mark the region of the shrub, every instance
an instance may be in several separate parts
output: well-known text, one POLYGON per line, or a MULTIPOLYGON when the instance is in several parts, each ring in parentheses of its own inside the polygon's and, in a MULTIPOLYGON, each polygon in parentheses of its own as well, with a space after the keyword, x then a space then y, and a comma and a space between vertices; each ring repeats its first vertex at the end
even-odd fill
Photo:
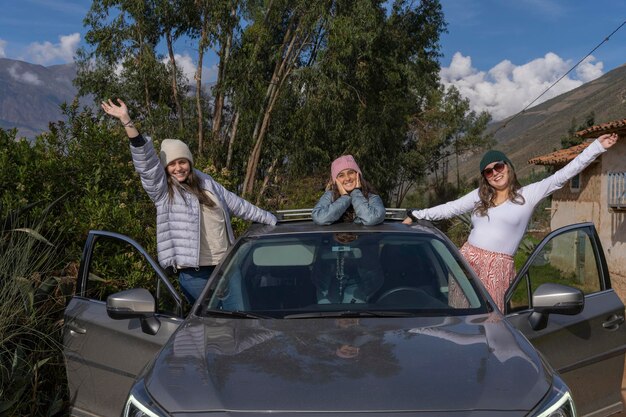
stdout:
POLYGON ((43 415, 52 416, 63 411, 65 404, 65 390, 58 388, 64 385, 65 373, 60 345, 62 314, 65 303, 65 295, 61 290, 66 289, 68 294, 72 289, 71 282, 54 270, 58 267, 57 247, 38 233, 40 221, 29 227, 24 224, 33 220, 27 220, 26 210, 10 213, 2 224, 0 234, 0 415, 43 415))

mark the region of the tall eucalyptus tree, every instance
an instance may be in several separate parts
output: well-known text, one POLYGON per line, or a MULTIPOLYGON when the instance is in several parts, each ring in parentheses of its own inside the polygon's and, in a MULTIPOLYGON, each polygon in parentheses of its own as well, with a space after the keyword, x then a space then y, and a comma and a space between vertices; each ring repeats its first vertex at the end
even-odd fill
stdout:
POLYGON ((83 48, 78 53, 78 75, 75 81, 81 94, 94 94, 98 100, 113 97, 125 97, 149 114, 155 103, 167 101, 170 96, 168 89, 169 79, 167 68, 158 58, 156 51, 162 33, 156 10, 156 4, 152 1, 128 0, 94 0, 83 24, 89 28, 84 38, 91 49, 83 48))

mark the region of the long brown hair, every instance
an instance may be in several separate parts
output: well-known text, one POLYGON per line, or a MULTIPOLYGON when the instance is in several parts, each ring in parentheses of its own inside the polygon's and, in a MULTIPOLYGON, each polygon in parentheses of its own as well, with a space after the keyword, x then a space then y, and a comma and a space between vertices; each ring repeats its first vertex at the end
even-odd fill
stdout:
MULTIPOLYGON (((360 181, 361 185, 360 189, 365 198, 369 198, 369 194, 379 194, 372 185, 364 179, 361 175, 357 173, 357 175, 360 175, 360 181)), ((353 222, 356 217, 355 211, 352 205, 344 212, 341 218, 341 222, 353 222)), ((332 200, 334 201, 338 199, 341 195, 334 179, 331 179, 328 184, 326 188, 327 190, 332 191, 332 200)))
MULTIPOLYGON (((169 200, 171 204, 175 190, 178 187, 194 195, 198 200, 200 204, 209 207, 214 207, 216 204, 204 191, 200 186, 200 181, 194 171, 192 163, 189 161, 190 170, 188 175, 184 182, 181 183, 171 176, 167 171, 167 166, 165 168, 167 179, 169 200)), ((185 194, 181 192, 181 195, 187 204, 187 200, 185 194)))
MULTIPOLYGON (((496 190, 491 186, 486 178, 481 173, 479 189, 479 196, 480 200, 476 205, 474 209, 478 216, 483 216, 487 215, 488 209, 492 207, 495 207, 494 200, 496 196, 496 190)), ((505 162, 508 170, 508 200, 516 204, 522 205, 525 204, 525 199, 519 192, 521 185, 518 180, 515 172, 512 166, 505 162)))

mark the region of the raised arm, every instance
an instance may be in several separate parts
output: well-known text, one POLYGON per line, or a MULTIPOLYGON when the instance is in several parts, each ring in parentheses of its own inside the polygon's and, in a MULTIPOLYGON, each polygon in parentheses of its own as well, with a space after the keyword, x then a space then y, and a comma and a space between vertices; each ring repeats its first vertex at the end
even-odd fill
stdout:
POLYGON ((570 179, 581 172, 588 166, 601 154, 605 152, 617 142, 618 138, 617 134, 605 134, 599 137, 574 159, 562 168, 549 177, 541 181, 529 185, 525 187, 524 198, 531 204, 536 204, 541 200, 564 186, 570 179))
POLYGON ((113 103, 111 99, 101 102, 101 107, 104 112, 116 118, 121 122, 124 127, 129 138, 134 138, 139 136, 139 131, 135 127, 129 115, 128 109, 126 105, 120 98, 116 99, 118 104, 113 103))
POLYGON ((264 224, 273 225, 277 223, 276 217, 270 212, 262 209, 228 190, 220 184, 214 181, 214 186, 218 192, 222 194, 227 205, 228 210, 235 216, 245 220, 264 224))
POLYGON ((101 103, 101 107, 105 113, 120 120, 130 141, 131 154, 136 172, 140 175, 142 186, 152 200, 156 202, 167 197, 167 178, 164 169, 154 148, 152 140, 143 138, 135 127, 130 118, 127 106, 121 99, 116 99, 117 105, 110 99, 101 103))
POLYGON ((408 217, 402 222, 405 224, 412 224, 413 218, 418 219, 423 219, 433 221, 447 219, 472 211, 475 206, 477 201, 479 201, 478 189, 476 189, 458 199, 431 208, 419 210, 415 209, 410 209, 408 214, 414 218, 408 217))
POLYGON ((603 147, 603 148, 608 150, 611 147, 616 143, 619 137, 616 133, 611 133, 613 134, 606 134, 602 135, 599 137, 597 139, 603 147))

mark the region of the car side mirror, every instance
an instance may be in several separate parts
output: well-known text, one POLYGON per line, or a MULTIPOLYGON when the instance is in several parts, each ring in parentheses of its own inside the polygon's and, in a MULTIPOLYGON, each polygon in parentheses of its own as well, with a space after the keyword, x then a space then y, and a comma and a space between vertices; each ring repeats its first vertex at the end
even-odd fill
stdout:
POLYGON ((552 314, 575 315, 583 311, 585 301, 583 292, 579 289, 564 285, 553 283, 546 283, 539 286, 534 292, 532 297, 533 307, 533 312, 529 318, 530 325, 535 330, 541 330, 547 326, 548 315, 552 314))
POLYGON ((155 315, 155 300, 151 293, 147 290, 142 288, 136 288, 118 292, 107 297, 106 309, 109 317, 116 320, 139 318, 142 330, 145 334, 155 335, 160 327, 160 322, 155 315))

